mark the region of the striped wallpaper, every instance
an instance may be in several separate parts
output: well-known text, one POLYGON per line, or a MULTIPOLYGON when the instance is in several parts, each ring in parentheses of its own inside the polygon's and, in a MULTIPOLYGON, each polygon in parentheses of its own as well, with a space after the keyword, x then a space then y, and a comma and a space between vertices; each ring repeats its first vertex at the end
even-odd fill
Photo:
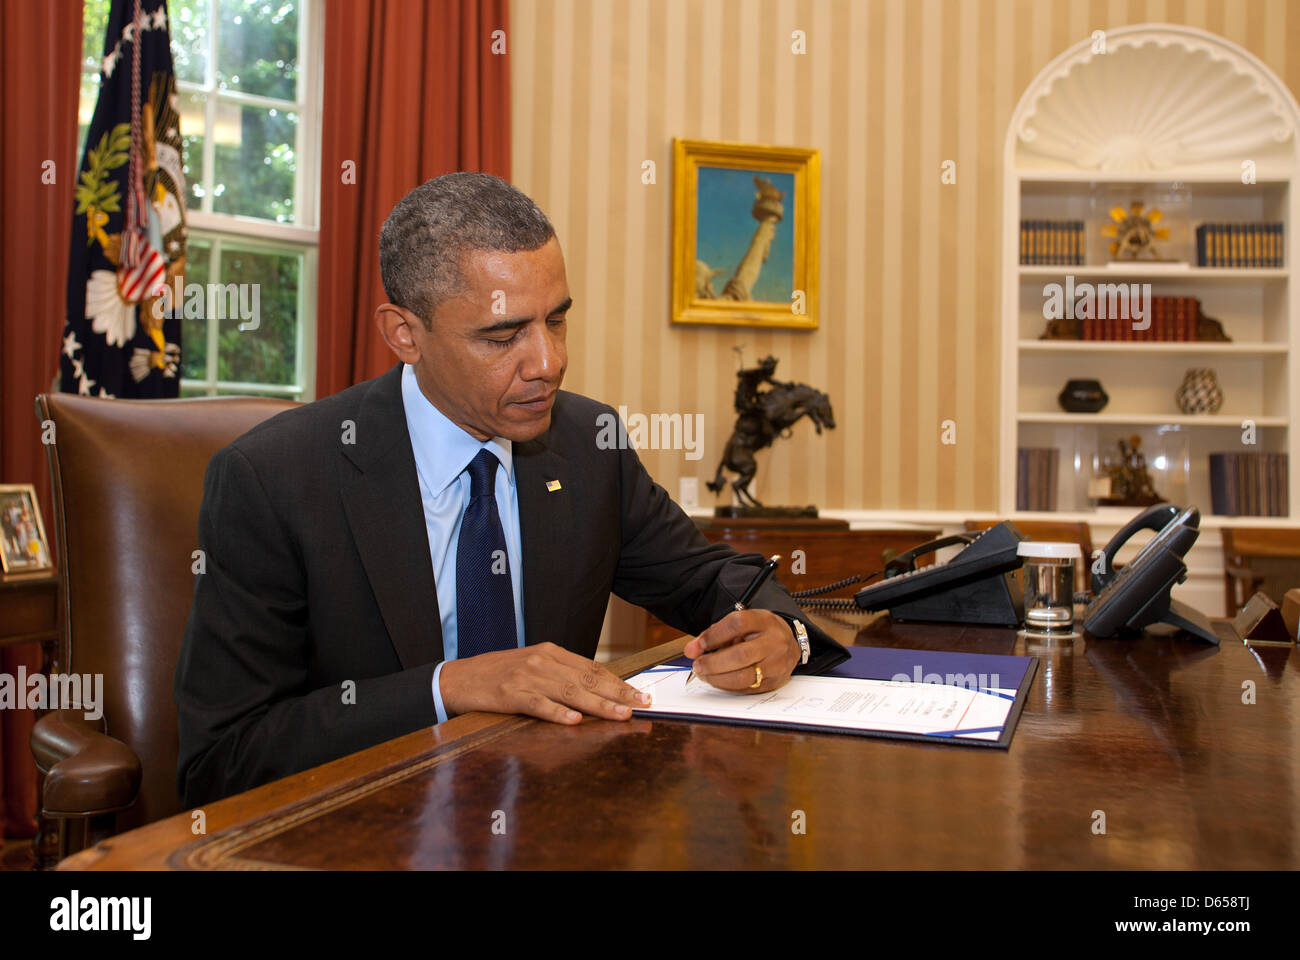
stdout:
POLYGON ((839 428, 818 438, 807 423, 759 457, 758 498, 773 504, 815 504, 824 509, 997 509, 1000 160, 1008 118, 1024 88, 1051 58, 1097 29, 1146 22, 1184 23, 1220 34, 1251 51, 1295 89, 1300 89, 1300 56, 1287 58, 1288 45, 1300 49, 1300 7, 1281 0, 569 0, 512 0, 511 11, 513 178, 552 217, 564 249, 573 296, 566 387, 638 413, 704 414, 703 459, 687 460, 684 451, 642 450, 647 469, 676 498, 679 477, 700 477, 701 504, 714 503, 702 481, 711 477, 731 426, 736 345, 749 363, 770 352, 780 357, 777 378, 810 382, 831 395, 839 428), (814 332, 761 332, 740 328, 675 327, 670 323, 671 143, 674 136, 818 148, 822 162, 821 325, 814 332), (657 183, 645 186, 640 175, 644 160, 656 163, 657 183), (956 421, 956 444, 940 443, 943 420, 956 421), (956 161, 957 184, 941 184, 943 161, 956 161), (790 50, 793 30, 806 33, 807 55, 790 50))

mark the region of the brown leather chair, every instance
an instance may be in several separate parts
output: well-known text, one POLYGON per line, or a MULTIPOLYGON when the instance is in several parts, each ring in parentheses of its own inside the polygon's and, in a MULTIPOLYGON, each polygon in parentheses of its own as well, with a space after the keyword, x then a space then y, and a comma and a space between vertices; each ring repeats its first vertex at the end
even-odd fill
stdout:
POLYGON ((1286 591, 1300 584, 1300 530, 1288 528, 1224 527, 1221 531, 1225 573, 1225 608, 1228 616, 1235 616, 1256 591, 1262 591, 1281 607, 1286 591))
MULTIPOLYGON (((53 423, 55 443, 47 444, 60 568, 60 630, 54 672, 102 675, 101 720, 86 721, 83 710, 63 709, 46 714, 35 726, 30 743, 42 778, 41 815, 58 823, 59 857, 111 835, 183 810, 176 786, 178 742, 172 679, 193 595, 198 516, 207 464, 213 454, 259 422, 298 404, 285 400, 247 397, 139 401, 94 399, 65 394, 45 394, 36 398, 37 419, 53 423)), ((48 836, 37 851, 52 854, 48 836)))
MULTIPOLYGON (((1082 563, 1076 565, 1076 592, 1088 590, 1091 582, 1092 544, 1090 527, 1087 522, 1029 521, 1031 520, 1012 520, 1015 527, 1028 539, 1041 542, 1078 543, 1083 553, 1082 563)), ((969 520, 965 522, 965 530, 970 532, 986 530, 1000 522, 995 520, 969 520)))

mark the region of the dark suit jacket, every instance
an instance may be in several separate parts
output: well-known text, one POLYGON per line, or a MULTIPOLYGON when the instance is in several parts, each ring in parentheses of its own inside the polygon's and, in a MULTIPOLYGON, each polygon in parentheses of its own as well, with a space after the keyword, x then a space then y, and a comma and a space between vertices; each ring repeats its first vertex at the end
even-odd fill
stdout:
MULTIPOLYGON (((198 531, 207 571, 198 576, 175 682, 179 727, 179 789, 189 807, 322 763, 437 722, 430 683, 443 654, 438 603, 416 470, 400 392, 401 364, 379 377, 268 420, 213 456, 207 470, 198 531)), ((525 643, 550 641, 588 658, 594 656, 611 590, 687 633, 698 633, 725 615, 764 559, 707 543, 692 522, 648 475, 633 449, 599 449, 600 414, 616 415, 610 406, 560 390, 546 434, 513 447, 521 531, 525 643), (548 480, 560 480, 559 491, 547 491, 548 480)), ((800 671, 822 670, 846 656, 837 643, 810 625, 814 659, 800 671)), ((799 608, 780 585, 770 580, 752 605, 799 617, 799 608)))

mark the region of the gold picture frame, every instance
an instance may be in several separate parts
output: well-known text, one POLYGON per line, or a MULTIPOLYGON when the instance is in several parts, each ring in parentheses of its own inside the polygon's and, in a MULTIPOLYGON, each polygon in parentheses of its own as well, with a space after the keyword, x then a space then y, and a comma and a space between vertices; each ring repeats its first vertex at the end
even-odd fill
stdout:
POLYGON ((33 484, 0 484, 0 568, 5 573, 18 573, 35 572, 53 569, 49 545, 33 484))
POLYGON ((674 138, 674 198, 672 322, 679 324, 716 324, 778 329, 816 329, 818 325, 818 256, 820 191, 820 155, 816 149, 768 146, 674 138))

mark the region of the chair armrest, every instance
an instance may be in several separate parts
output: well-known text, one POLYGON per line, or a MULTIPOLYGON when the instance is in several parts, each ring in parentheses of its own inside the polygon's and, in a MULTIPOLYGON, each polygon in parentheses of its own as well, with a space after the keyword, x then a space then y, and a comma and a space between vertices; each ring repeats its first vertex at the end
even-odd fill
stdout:
POLYGON ((50 712, 36 723, 30 737, 30 744, 37 766, 45 775, 42 797, 42 814, 53 817, 88 816, 120 810, 134 803, 141 781, 141 762, 133 750, 122 742, 106 735, 104 719, 87 720, 81 710, 65 709, 50 712))
POLYGON ((1234 578, 1239 580, 1250 581, 1253 586, 1258 586, 1264 579, 1264 575, 1258 574, 1248 567, 1233 565, 1225 565, 1225 573, 1234 578))

